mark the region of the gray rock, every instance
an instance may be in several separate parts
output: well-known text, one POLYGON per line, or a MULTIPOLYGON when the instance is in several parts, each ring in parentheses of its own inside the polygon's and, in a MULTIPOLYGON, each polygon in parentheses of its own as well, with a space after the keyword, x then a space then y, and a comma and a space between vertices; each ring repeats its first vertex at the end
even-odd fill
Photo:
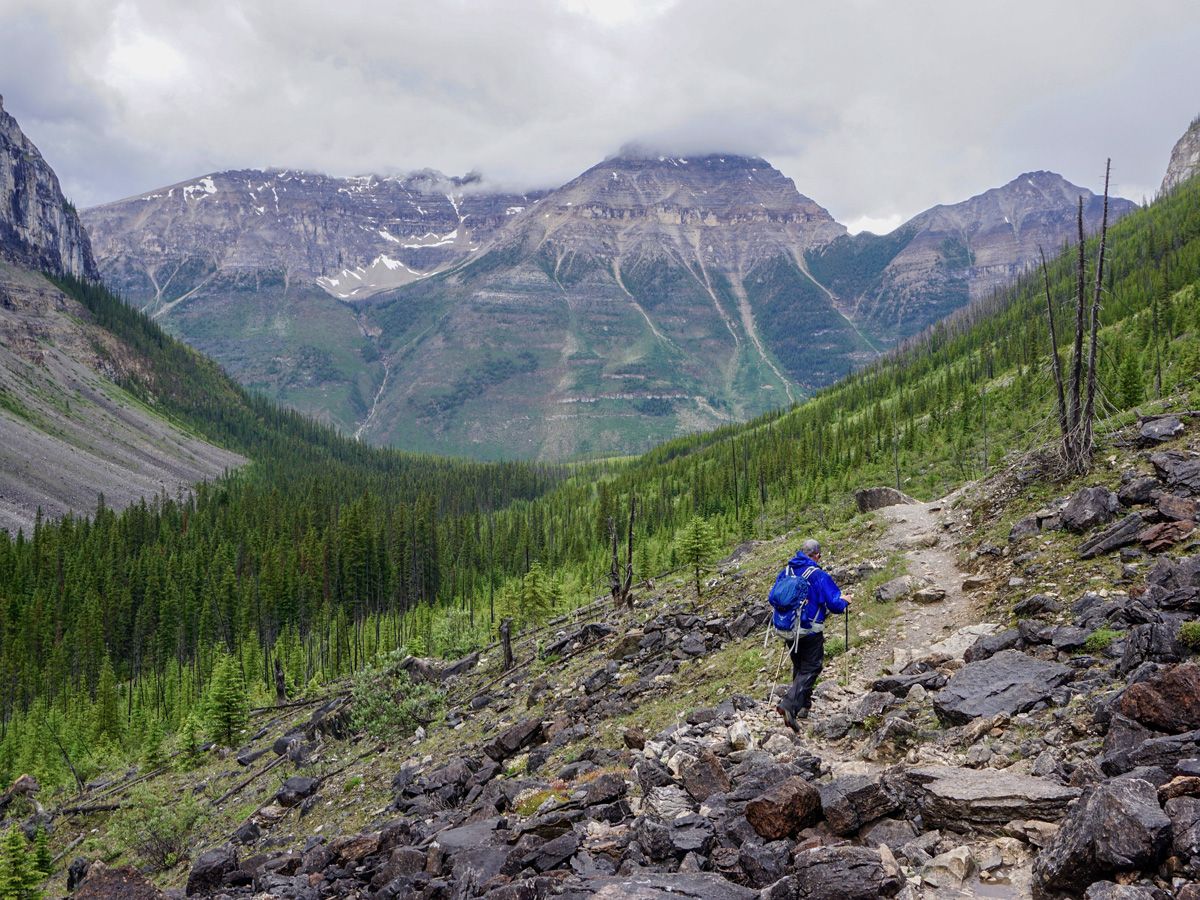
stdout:
POLYGON ((880 602, 895 602, 910 596, 923 587, 923 582, 914 576, 906 575, 888 581, 876 588, 875 595, 876 600, 880 602))
POLYGON ((1168 771, 1172 771, 1180 761, 1194 757, 1200 749, 1200 730, 1177 735, 1154 737, 1140 741, 1129 747, 1106 752, 1101 761, 1101 767, 1105 774, 1112 776, 1127 772, 1139 766, 1158 767, 1168 771))
POLYGON ((1085 900, 1171 900, 1171 895, 1164 891, 1152 885, 1141 884, 1127 885, 1119 884, 1109 881, 1098 881, 1090 885, 1084 895, 1085 900))
POLYGON ((573 884, 560 895, 565 900, 683 900, 693 898, 708 900, 757 900, 759 891, 738 885, 716 874, 696 873, 664 873, 638 872, 622 876, 607 876, 584 879, 577 889, 573 884))
POLYGON ((713 794, 727 792, 730 788, 730 780, 712 750, 704 749, 696 756, 685 759, 680 767, 680 776, 685 790, 697 801, 703 801, 713 794))
POLYGON ((1171 840, 1171 821, 1159 806, 1156 789, 1148 782, 1132 779, 1101 784, 1091 789, 1070 812, 1053 838, 1034 860, 1033 871, 1036 886, 1044 891, 1076 891, 1107 873, 1156 867, 1168 851, 1171 840))
POLYGON ((1112 520, 1119 506, 1117 494, 1102 486, 1092 486, 1080 489, 1069 500, 1062 513, 1062 521, 1065 528, 1076 533, 1083 533, 1097 526, 1105 524, 1112 520))
POLYGON ((796 872, 792 877, 791 896, 801 900, 876 900, 881 897, 895 896, 903 885, 903 880, 897 871, 889 871, 878 850, 848 845, 815 847, 797 852, 794 861, 796 872))
POLYGON ((1016 818, 1055 821, 1063 816, 1069 803, 1080 795, 1078 790, 1049 780, 1003 770, 985 769, 980 770, 945 766, 925 766, 911 769, 899 775, 897 790, 911 806, 914 813, 921 813, 926 827, 948 827, 960 830, 965 826, 986 830, 995 830, 1016 818))
POLYGON ((1151 453, 1150 460, 1169 488, 1180 488, 1192 494, 1200 494, 1200 457, 1192 456, 1176 451, 1151 453))
POLYGON ((1146 662, 1181 662, 1188 653, 1178 638, 1179 628, 1177 623, 1152 623, 1136 625, 1124 638, 1124 648, 1117 669, 1120 674, 1127 674, 1146 662))
POLYGON ((995 634, 981 637, 969 648, 965 652, 963 657, 966 663, 970 663, 989 658, 1002 651, 1018 648, 1021 640, 1019 629, 1011 628, 995 634))
POLYGON ((1141 425, 1138 436, 1141 443, 1145 446, 1150 446, 1168 441, 1183 433, 1185 426, 1179 418, 1174 416, 1165 416, 1148 420, 1141 425))
POLYGON ((1182 858, 1200 861, 1200 799, 1192 796, 1182 796, 1166 800, 1165 811, 1171 820, 1174 852, 1182 858))
POLYGON ((275 795, 276 802, 282 807, 293 807, 298 805, 305 799, 313 795, 320 786, 320 779, 304 776, 292 776, 286 779, 275 795))
POLYGON ((859 512, 864 513, 895 505, 917 503, 914 499, 893 487, 875 487, 856 490, 854 496, 859 512))
POLYGON ((862 833, 860 837, 864 845, 874 848, 884 845, 894 852, 898 852, 902 847, 917 837, 917 831, 910 821, 887 818, 883 818, 869 825, 862 833))
POLYGON ((1053 690, 1067 681, 1073 672, 1069 667, 1035 658, 1014 650, 1004 650, 984 660, 969 663, 956 673, 943 688, 932 697, 935 711, 942 721, 954 724, 964 724, 977 717, 1005 713, 1010 715, 1026 711, 1048 698, 1053 690))
POLYGON ((1119 502, 1123 505, 1128 507, 1147 504, 1151 502, 1155 493, 1159 492, 1162 486, 1158 479, 1152 476, 1137 476, 1121 486, 1117 493, 1119 502))
POLYGON ((823 813, 827 824, 834 833, 843 836, 851 835, 859 831, 863 826, 896 810, 901 803, 883 784, 867 775, 850 775, 837 778, 819 788, 823 813))
POLYGON ((1079 554, 1081 558, 1086 559, 1115 550, 1137 541, 1139 535, 1147 524, 1139 513, 1132 513, 1122 519, 1112 524, 1102 531, 1089 538, 1080 545, 1079 554))
POLYGON ((783 840, 762 844, 748 840, 742 844, 739 854, 739 863, 749 883, 752 887, 764 888, 786 876, 791 854, 791 844, 783 840))
POLYGON ((189 873, 186 888, 187 896, 211 894, 224 884, 228 876, 238 870, 238 857, 236 849, 231 845, 225 845, 201 854, 196 860, 189 873))
POLYGON ((501 762, 519 752, 527 746, 541 742, 544 736, 542 724, 540 720, 530 718, 519 722, 500 734, 484 747, 484 752, 495 761, 501 762))
POLYGON ((820 793, 801 776, 792 776, 770 788, 747 803, 745 810, 746 819, 760 836, 769 841, 792 837, 803 828, 816 822, 820 818, 821 800, 820 793))

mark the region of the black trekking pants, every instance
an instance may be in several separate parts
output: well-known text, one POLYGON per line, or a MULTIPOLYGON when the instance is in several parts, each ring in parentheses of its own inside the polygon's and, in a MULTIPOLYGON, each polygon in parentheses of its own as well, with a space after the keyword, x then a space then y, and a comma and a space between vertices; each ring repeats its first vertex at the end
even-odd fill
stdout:
POLYGON ((809 635, 801 636, 790 652, 793 671, 793 680, 782 701, 783 707, 793 714, 810 707, 812 693, 823 667, 824 651, 824 632, 816 632, 809 635))

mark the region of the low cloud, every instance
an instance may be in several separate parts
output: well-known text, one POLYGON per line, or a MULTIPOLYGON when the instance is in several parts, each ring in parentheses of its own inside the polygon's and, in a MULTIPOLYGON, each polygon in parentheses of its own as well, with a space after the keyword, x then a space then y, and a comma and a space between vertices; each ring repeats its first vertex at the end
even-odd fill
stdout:
POLYGON ((453 175, 480 170, 489 183, 538 188, 562 183, 631 141, 689 155, 706 151, 762 154, 841 221, 875 231, 939 202, 955 202, 1031 169, 1048 168, 1097 189, 1106 156, 1113 156, 1117 191, 1138 200, 1156 190, 1172 143, 1200 108, 1200 99, 1183 88, 1200 82, 1200 23, 1191 0, 1168 0, 1138 7, 1120 2, 965 4, 853 0, 819 7, 787 2, 548 0, 486 4, 449 0, 437 3, 270 1, 222 5, 165 0, 0 0, 0 93, 82 206, 108 201, 218 169, 248 166, 307 168, 341 174, 400 172, 431 167, 453 175))

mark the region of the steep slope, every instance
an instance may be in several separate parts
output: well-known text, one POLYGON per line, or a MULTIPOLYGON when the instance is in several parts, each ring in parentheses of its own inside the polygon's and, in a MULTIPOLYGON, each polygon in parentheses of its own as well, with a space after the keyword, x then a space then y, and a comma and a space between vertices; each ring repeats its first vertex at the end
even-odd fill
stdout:
POLYGON ((335 178, 311 172, 240 170, 214 173, 83 212, 107 284, 189 343, 217 359, 243 383, 352 434, 366 415, 384 374, 371 339, 346 301, 353 302, 423 277, 473 252, 499 225, 533 200, 529 197, 483 191, 475 178, 449 178, 431 170, 400 177, 335 178))
POLYGON ((1187 130, 1174 145, 1161 188, 1164 193, 1171 190, 1200 172, 1200 116, 1192 121, 1187 130))
POLYGON ((197 481, 214 477, 245 462, 238 454, 222 450, 158 416, 117 385, 148 370, 148 361, 96 321, 89 310, 42 275, 97 277, 89 242, 71 205, 62 196, 56 176, 12 118, 0 109, 0 432, 0 530, 30 529, 39 510, 50 519, 72 510, 85 514, 94 509, 101 493, 108 505, 120 508, 148 496, 164 493, 174 495, 197 481))
MULTIPOLYGON (((1007 184, 953 205, 940 205, 923 212, 888 235, 861 234, 842 238, 807 255, 812 272, 852 310, 854 317, 886 344, 911 335, 969 302, 986 296, 1011 282, 1038 259, 1040 247, 1051 257, 1075 231, 1076 199, 1083 197, 1085 229, 1090 233, 1099 227, 1103 200, 1089 190, 1072 185, 1056 173, 1041 171, 1022 174, 1007 184)), ((1121 198, 1110 198, 1110 222, 1135 209, 1135 204, 1121 198)))
POLYGON ((870 346, 801 270, 802 252, 845 233, 823 208, 797 192, 794 184, 762 159, 727 155, 686 159, 629 154, 600 163, 519 215, 477 256, 458 269, 378 298, 368 311, 393 375, 369 434, 373 440, 429 449, 558 457, 580 454, 629 453, 669 436, 751 416, 799 397, 795 384, 810 388, 827 383, 870 354, 870 346))
POLYGON ((56 174, 21 130, 14 118, 5 111, 0 96, 0 200, 0 255, 12 261, 40 271, 53 271, 95 280, 98 273, 89 243, 74 207, 62 194, 56 174))

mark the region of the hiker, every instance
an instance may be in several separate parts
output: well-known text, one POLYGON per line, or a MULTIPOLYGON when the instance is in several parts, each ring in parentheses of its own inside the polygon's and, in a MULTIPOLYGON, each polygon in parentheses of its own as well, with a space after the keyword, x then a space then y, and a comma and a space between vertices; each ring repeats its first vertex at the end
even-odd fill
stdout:
POLYGON ((823 666, 824 650, 824 621, 827 613, 845 614, 850 605, 850 598, 844 597, 835 582, 819 565, 822 556, 819 542, 810 538, 803 542, 802 547, 779 574, 768 598, 773 608, 772 624, 777 634, 788 644, 792 663, 793 677, 790 687, 776 708, 789 728, 799 731, 797 720, 808 718, 813 690, 823 666))

